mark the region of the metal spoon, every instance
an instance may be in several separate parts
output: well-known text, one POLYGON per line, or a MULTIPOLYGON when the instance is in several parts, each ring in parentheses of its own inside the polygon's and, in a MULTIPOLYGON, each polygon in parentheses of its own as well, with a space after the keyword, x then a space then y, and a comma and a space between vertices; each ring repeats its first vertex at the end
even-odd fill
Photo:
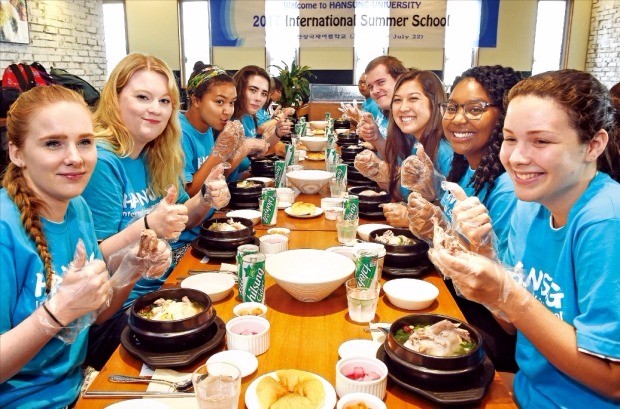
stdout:
POLYGON ((119 383, 158 383, 167 385, 173 387, 177 391, 183 391, 191 389, 193 387, 191 378, 181 381, 176 382, 160 379, 155 379, 150 377, 142 376, 129 376, 114 374, 116 375, 110 375, 108 378, 110 382, 119 383))

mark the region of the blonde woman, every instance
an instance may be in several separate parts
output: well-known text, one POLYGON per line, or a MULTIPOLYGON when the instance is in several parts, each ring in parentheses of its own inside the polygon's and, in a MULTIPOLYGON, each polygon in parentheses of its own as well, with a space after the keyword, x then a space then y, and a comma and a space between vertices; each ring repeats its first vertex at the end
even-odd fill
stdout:
MULTIPOLYGON (((114 68, 102 92, 100 101, 94 115, 97 144, 98 162, 91 180, 83 194, 93 214, 96 233, 103 256, 107 257, 138 238, 142 229, 149 228, 155 231, 159 238, 179 239, 171 243, 176 262, 196 236, 196 232, 191 230, 204 219, 211 207, 220 208, 226 205, 230 197, 223 175, 223 168, 220 164, 206 179, 200 192, 190 198, 183 188, 182 174, 184 165, 181 144, 181 131, 178 118, 179 94, 173 74, 163 61, 155 57, 135 53, 127 56, 114 68)), ((119 314, 104 326, 92 329, 88 362, 97 368, 102 366, 118 344, 127 318, 126 314, 119 314)), ((167 274, 156 280, 139 280, 124 306, 128 308, 131 302, 142 295, 158 289, 165 280, 167 274)))

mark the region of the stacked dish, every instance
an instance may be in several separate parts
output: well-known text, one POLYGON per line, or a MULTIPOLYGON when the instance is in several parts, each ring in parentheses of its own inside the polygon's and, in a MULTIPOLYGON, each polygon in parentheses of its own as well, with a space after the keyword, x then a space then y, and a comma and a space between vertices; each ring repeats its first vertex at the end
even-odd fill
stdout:
POLYGON ((392 227, 374 230, 370 234, 370 241, 380 243, 384 245, 386 252, 384 267, 407 268, 429 264, 427 253, 429 248, 428 244, 414 236, 408 229, 392 227), (385 240, 386 236, 392 236, 400 240, 385 240))
POLYGON ((384 214, 381 205, 390 202, 391 197, 387 192, 376 186, 371 187, 367 186, 356 186, 348 189, 349 193, 359 196, 359 214, 368 219, 384 219, 384 214))
POLYGON ((192 248, 200 253, 213 258, 223 258, 234 257, 239 246, 244 244, 255 243, 256 239, 254 235, 253 222, 247 218, 237 217, 223 217, 205 220, 201 226, 199 235, 192 243, 192 248))
POLYGON ((243 180, 245 181, 229 182, 228 186, 231 196, 231 198, 228 206, 232 209, 258 209, 258 199, 260 198, 262 190, 265 186, 265 183, 255 180, 243 180))

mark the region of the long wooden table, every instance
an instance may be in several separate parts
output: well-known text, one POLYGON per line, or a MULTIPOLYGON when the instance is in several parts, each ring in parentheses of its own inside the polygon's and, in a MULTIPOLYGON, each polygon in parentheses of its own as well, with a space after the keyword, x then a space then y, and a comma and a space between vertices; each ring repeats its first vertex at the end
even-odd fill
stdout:
MULTIPOLYGON (((321 302, 305 303, 296 300, 275 283, 271 277, 266 277, 266 303, 269 309, 266 317, 271 323, 271 341, 269 351, 257 357, 259 363, 257 371, 243 379, 239 408, 244 408, 244 395, 248 385, 260 375, 279 369, 295 368, 317 373, 335 386, 335 367, 338 360, 338 347, 344 342, 351 339, 370 339, 370 334, 363 330, 369 325, 355 323, 348 318, 346 297, 344 285, 321 302)), ((291 229, 289 249, 306 248, 324 249, 338 245, 334 222, 326 220, 322 215, 311 219, 298 219, 289 216, 281 209, 278 215, 277 226, 291 229)), ((146 385, 109 383, 108 376, 115 373, 130 375, 138 375, 143 364, 120 346, 115 352, 91 385, 89 390, 145 391, 146 385)), ((165 286, 176 286, 187 274, 190 269, 198 270, 217 269, 222 261, 233 263, 235 260, 210 260, 206 263, 201 263, 202 255, 188 251, 166 281, 165 286)), ((433 403, 388 381, 386 404, 389 409, 420 408, 436 407, 433 403)), ((423 278, 440 289, 439 296, 431 306, 423 311, 444 314, 465 320, 438 273, 432 273, 423 278)), ((517 408, 501 378, 496 374, 480 406, 490 408, 517 408)), ((391 322, 412 312, 394 307, 382 292, 375 319, 378 322, 391 322)), ((226 322, 234 316, 232 308, 239 303, 238 292, 236 288, 227 298, 215 304, 217 315, 226 322)), ((92 409, 103 408, 122 399, 82 399, 77 402, 76 409, 92 409)), ((226 348, 224 344, 200 358, 192 365, 177 370, 184 372, 191 372, 211 355, 226 348)), ((328 189, 324 188, 316 195, 301 195, 296 199, 319 204, 320 198, 329 194, 328 189)), ((265 234, 267 228, 259 224, 256 228, 257 237, 265 234)), ((307 163, 308 167, 319 167, 323 162, 317 164, 307 163)), ((372 222, 361 219, 360 223, 372 222)))

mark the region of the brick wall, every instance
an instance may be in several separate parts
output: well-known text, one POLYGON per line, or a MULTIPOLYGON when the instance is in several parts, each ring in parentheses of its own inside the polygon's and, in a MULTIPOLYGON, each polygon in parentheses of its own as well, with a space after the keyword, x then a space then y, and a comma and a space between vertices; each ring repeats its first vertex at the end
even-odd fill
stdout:
POLYGON ((594 0, 593 2, 588 49, 586 60, 586 71, 590 72, 609 88, 620 81, 620 2, 617 0, 594 0))
POLYGON ((51 66, 64 69, 83 78, 99 90, 103 87, 106 75, 106 62, 103 17, 102 0, 27 0, 28 12, 30 44, 0 43, 0 68, 3 72, 5 67, 14 62, 28 62, 39 61, 48 71, 51 66))

